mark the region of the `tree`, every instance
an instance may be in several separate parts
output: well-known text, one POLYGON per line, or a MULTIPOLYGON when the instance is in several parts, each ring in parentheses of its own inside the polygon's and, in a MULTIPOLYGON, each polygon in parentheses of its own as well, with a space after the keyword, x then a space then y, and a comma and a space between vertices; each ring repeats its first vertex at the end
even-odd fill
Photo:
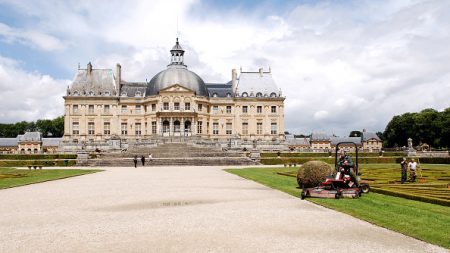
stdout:
POLYGON ((384 146, 389 147, 399 147, 406 146, 408 137, 413 139, 413 145, 427 144, 437 148, 442 148, 449 147, 450 140, 449 142, 450 114, 450 108, 448 108, 442 112, 439 112, 433 109, 425 109, 418 113, 405 113, 401 115, 394 116, 387 126, 383 134, 384 146))
POLYGON ((13 138, 23 134, 27 131, 40 131, 43 135, 45 137, 49 136, 50 133, 52 137, 62 137, 64 133, 64 116, 60 116, 52 120, 46 119, 40 119, 35 122, 31 122, 23 121, 15 123, 9 124, 0 124, 0 138, 13 138))

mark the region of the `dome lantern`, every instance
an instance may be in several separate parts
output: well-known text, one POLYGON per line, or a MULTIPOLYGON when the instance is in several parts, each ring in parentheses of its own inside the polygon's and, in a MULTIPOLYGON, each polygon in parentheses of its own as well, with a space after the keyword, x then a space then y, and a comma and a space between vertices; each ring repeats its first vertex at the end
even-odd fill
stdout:
POLYGON ((185 52, 179 43, 178 38, 176 38, 176 43, 170 51, 171 53, 171 64, 169 65, 184 65, 183 61, 184 53, 185 52))

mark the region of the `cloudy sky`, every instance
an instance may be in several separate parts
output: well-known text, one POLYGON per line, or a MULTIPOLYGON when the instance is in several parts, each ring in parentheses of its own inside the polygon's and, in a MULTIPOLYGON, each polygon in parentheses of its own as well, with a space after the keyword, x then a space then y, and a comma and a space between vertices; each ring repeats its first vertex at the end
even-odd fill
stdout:
POLYGON ((180 42, 186 50, 185 63, 207 82, 226 82, 230 80, 232 68, 251 70, 271 67, 274 78, 286 98, 285 103, 286 130, 296 133, 327 132, 343 136, 356 129, 383 131, 387 123, 394 115, 430 108, 441 110, 450 106, 450 1, 403 0, 383 1, 344 0, 340 1, 218 1, 184 0, 178 1, 158 0, 154 1, 78 0, 0 0, 0 123, 6 123, 43 118, 52 118, 63 114, 63 95, 75 74, 79 63, 84 67, 90 60, 97 68, 114 68, 116 63, 121 63, 124 79, 131 81, 149 80, 169 63, 169 49, 173 46, 177 32, 177 18, 180 42))

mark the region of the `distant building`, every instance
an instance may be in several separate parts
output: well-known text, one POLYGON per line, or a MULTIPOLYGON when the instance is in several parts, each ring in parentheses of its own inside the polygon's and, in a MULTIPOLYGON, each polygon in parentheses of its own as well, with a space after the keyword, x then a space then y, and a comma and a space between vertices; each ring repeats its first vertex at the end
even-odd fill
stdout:
POLYGON ((331 136, 323 133, 313 133, 311 136, 310 140, 311 150, 314 152, 325 152, 331 150, 331 136))
POLYGON ((5 154, 9 153, 14 154, 28 154, 51 153, 56 153, 59 147, 60 142, 63 138, 43 138, 41 132, 26 132, 22 135, 19 135, 15 138, 0 138, 0 152, 5 154))
POLYGON ((349 152, 355 152, 355 146, 352 144, 350 143, 355 143, 359 151, 362 147, 361 138, 359 137, 331 137, 330 140, 331 147, 334 151, 335 150, 338 143, 343 143, 338 147, 341 149, 343 149, 349 152))
POLYGON ((265 72, 262 68, 255 72, 241 71, 239 76, 237 70, 232 70, 231 81, 224 83, 205 83, 201 77, 188 69, 184 62, 184 50, 177 40, 171 51, 170 63, 167 68, 158 73, 148 82, 128 82, 122 79, 121 65, 117 64, 114 76, 112 69, 96 69, 89 63, 86 69, 79 69, 64 98, 65 106, 64 146, 66 151, 85 149, 89 150, 91 146, 97 145, 101 149, 109 149, 115 142, 126 143, 144 143, 160 139, 182 136, 187 138, 228 143, 232 140, 277 142, 284 141, 284 98, 272 77, 271 69, 265 72))
POLYGON ((304 152, 308 152, 311 151, 310 138, 303 138, 305 137, 299 138, 295 138, 294 135, 286 135, 286 144, 288 147, 290 151, 304 152))
POLYGON ((369 132, 368 132, 364 129, 362 132, 361 141, 362 139, 362 146, 364 151, 375 152, 381 151, 382 147, 382 140, 375 134, 377 133, 369 132))

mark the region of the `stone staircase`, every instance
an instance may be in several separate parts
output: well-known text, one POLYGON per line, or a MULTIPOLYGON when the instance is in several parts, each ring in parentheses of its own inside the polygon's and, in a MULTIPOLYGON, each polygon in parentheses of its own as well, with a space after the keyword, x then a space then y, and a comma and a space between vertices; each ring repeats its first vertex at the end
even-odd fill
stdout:
POLYGON ((166 143, 154 147, 136 146, 130 147, 127 152, 117 153, 112 153, 100 155, 97 159, 89 159, 89 166, 94 166, 99 167, 103 166, 112 167, 129 167, 134 166, 133 161, 134 156, 138 155, 138 165, 142 166, 139 158, 143 155, 146 159, 146 166, 161 166, 178 165, 193 166, 246 165, 251 165, 258 164, 249 158, 242 152, 228 151, 224 151, 214 147, 210 147, 206 148, 202 147, 196 147, 183 143, 166 143), (152 161, 148 161, 149 154, 152 154, 152 161))

